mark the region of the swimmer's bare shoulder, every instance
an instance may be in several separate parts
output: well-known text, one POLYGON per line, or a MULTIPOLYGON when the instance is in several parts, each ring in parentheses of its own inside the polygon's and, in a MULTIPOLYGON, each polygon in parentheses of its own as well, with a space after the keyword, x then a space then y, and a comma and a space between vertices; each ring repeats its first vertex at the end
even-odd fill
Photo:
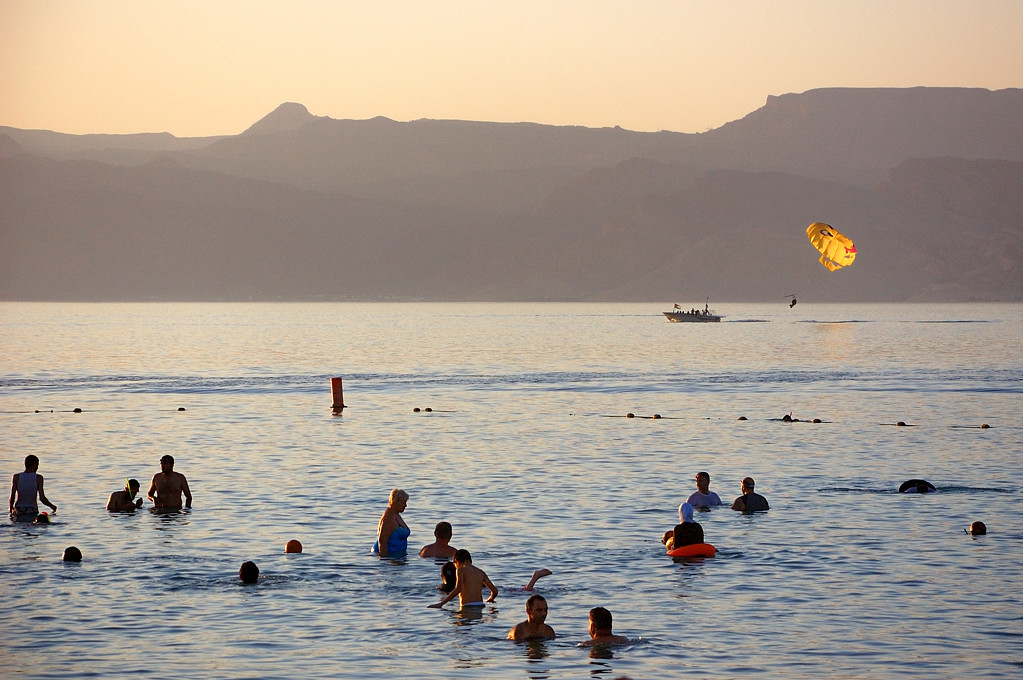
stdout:
POLYGON ((554 629, 545 623, 538 626, 534 626, 527 620, 518 624, 511 629, 508 634, 507 639, 516 641, 520 641, 542 639, 555 639, 556 635, 554 629))

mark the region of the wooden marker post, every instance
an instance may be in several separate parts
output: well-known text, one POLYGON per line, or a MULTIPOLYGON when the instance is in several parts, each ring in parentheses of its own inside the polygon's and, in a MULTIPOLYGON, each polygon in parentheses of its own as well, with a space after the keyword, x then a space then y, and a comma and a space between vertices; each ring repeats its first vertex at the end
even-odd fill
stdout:
POLYGON ((343 394, 342 377, 331 377, 332 409, 337 412, 346 407, 344 403, 343 394))

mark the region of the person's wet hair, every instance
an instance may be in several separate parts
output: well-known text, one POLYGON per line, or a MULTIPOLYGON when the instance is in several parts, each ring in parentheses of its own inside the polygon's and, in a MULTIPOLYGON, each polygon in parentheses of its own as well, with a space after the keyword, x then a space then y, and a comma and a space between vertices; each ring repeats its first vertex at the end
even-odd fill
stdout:
POLYGON ((255 583, 258 581, 259 573, 259 568, 253 561, 246 561, 241 566, 239 570, 239 577, 244 583, 249 584, 255 583))
POLYGON ((445 521, 440 521, 436 526, 434 532, 435 538, 439 539, 451 539, 453 531, 451 524, 445 521))
POLYGON ((612 615, 610 611, 603 607, 597 607, 590 610, 589 614, 590 620, 597 630, 606 630, 610 631, 612 628, 612 615))
POLYGON ((984 522, 980 521, 976 521, 971 524, 969 532, 972 535, 986 535, 987 531, 987 528, 984 522))
POLYGON ((454 561, 464 564, 471 564, 472 560, 471 555, 468 550, 464 549, 460 549, 455 552, 453 557, 454 561))
POLYGON ((442 582, 439 588, 445 592, 451 592, 454 588, 456 584, 457 572, 456 568, 453 562, 448 561, 443 564, 441 568, 441 576, 442 582))

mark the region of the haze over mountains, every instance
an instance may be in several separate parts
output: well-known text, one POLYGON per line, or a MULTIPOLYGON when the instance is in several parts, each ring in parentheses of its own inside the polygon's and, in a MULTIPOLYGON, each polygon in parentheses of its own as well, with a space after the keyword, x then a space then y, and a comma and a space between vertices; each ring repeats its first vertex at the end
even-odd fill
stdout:
POLYGON ((167 134, 77 136, 0 127, 0 300, 333 300, 354 299, 664 301, 778 301, 795 292, 804 301, 1023 301, 1023 90, 916 88, 910 89, 827 89, 774 97, 747 117, 702 134, 458 121, 339 120, 311 115, 301 104, 285 104, 237 136, 179 139, 167 134), (804 230, 813 221, 828 222, 855 240, 859 256, 851 267, 831 273, 819 265, 804 230))

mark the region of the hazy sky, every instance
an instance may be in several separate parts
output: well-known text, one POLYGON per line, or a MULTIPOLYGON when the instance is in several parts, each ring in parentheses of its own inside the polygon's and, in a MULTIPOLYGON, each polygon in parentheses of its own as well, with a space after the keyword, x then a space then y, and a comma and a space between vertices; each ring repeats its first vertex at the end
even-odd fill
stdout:
POLYGON ((1023 86, 1023 0, 501 0, 398 1, 296 0, 0 0, 0 125, 78 133, 170 132, 178 136, 237 134, 285 101, 303 102, 313 114, 358 119, 382 115, 401 121, 421 118, 537 122, 545 124, 700 132, 739 118, 763 105, 767 96, 824 87, 968 86, 995 89, 1023 86))

